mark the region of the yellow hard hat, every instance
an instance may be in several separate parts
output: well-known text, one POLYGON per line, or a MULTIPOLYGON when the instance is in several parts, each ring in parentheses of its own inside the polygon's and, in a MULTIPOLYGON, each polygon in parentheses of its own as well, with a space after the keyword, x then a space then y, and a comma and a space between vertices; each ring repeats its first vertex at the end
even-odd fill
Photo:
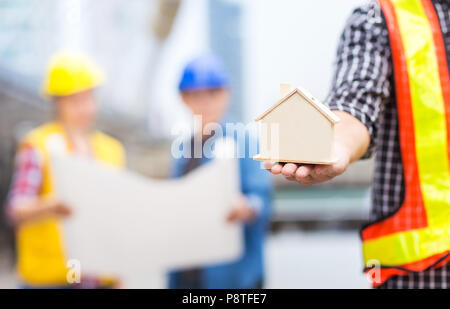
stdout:
POLYGON ((45 80, 42 87, 43 94, 47 96, 66 96, 97 87, 104 81, 104 75, 100 68, 86 56, 80 53, 70 52, 59 52, 52 57, 49 63, 45 80))

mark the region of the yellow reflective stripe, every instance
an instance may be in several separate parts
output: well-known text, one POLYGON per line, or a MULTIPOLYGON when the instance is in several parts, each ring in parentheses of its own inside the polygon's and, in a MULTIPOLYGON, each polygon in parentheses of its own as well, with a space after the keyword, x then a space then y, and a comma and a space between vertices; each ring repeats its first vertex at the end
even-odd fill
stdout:
POLYGON ((436 254, 450 250, 450 179, 445 110, 445 104, 441 87, 437 57, 432 32, 429 21, 420 0, 391 0, 395 10, 397 21, 403 42, 409 81, 414 124, 414 131, 417 161, 421 188, 428 224, 426 228, 396 233, 374 239, 363 241, 363 251, 365 262, 375 258, 383 265, 389 266, 402 265, 419 261, 436 254))
POLYGON ((430 228, 426 228, 397 233, 368 241, 363 243, 363 254, 366 262, 373 260, 377 260, 381 265, 390 266, 409 264, 448 250, 450 241, 450 227, 444 228, 430 228))
POLYGON ((393 0, 400 31, 402 35, 408 71, 414 122, 414 128, 416 151, 421 188, 429 226, 440 226, 448 224, 449 217, 444 215, 450 210, 450 178, 448 162, 445 105, 442 92, 436 51, 431 27, 420 0, 393 0))

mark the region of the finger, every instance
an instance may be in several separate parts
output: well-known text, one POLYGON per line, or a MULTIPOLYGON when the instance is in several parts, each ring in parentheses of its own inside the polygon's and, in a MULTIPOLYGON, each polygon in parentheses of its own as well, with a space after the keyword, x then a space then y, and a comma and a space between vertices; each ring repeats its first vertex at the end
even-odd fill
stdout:
POLYGON ((316 178, 322 178, 329 179, 333 177, 334 177, 334 171, 333 166, 327 165, 318 165, 314 167, 313 173, 313 177, 316 178))
POLYGON ((292 163, 288 163, 284 165, 281 172, 286 177, 291 177, 295 176, 295 173, 298 168, 299 167, 295 164, 292 163))
POLYGON ((274 175, 277 175, 281 173, 283 166, 282 164, 278 163, 277 163, 272 166, 271 171, 274 175))
POLYGON ((71 208, 64 204, 63 203, 59 209, 62 213, 67 214, 71 214, 72 212, 72 208, 71 208))
POLYGON ((295 177, 297 180, 301 180, 304 179, 309 176, 311 177, 312 167, 313 166, 307 165, 302 165, 297 169, 295 173, 295 177))
POLYGON ((303 186, 308 186, 314 184, 315 181, 314 180, 310 175, 307 176, 301 179, 296 178, 296 181, 302 185, 303 186))
POLYGON ((235 221, 237 216, 237 212, 236 210, 232 210, 228 215, 226 219, 226 221, 231 222, 235 221))
POLYGON ((263 164, 263 166, 265 169, 270 171, 275 164, 273 162, 269 161, 264 161, 263 164))
POLYGON ((314 167, 313 171, 316 175, 320 175, 324 173, 328 167, 327 165, 319 164, 315 166, 314 167))
POLYGON ((248 221, 249 219, 250 221, 257 217, 257 214, 254 209, 249 208, 247 214, 248 221))
POLYGON ((63 216, 70 216, 72 214, 72 210, 68 208, 62 208, 58 210, 57 213, 63 216))
POLYGON ((235 218, 234 222, 246 223, 251 221, 255 218, 255 214, 252 212, 242 212, 235 218))

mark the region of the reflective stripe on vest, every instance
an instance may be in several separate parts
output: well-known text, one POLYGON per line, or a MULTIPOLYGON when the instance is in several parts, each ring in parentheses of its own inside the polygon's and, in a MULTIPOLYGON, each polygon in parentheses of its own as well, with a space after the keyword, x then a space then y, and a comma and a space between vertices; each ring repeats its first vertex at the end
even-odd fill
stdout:
MULTIPOLYGON (((36 221, 23 223, 18 226, 16 231, 17 253, 17 267, 20 278, 26 285, 35 286, 56 286, 65 285, 67 271, 63 237, 59 220, 54 216, 36 221)), ((42 182, 39 194, 40 198, 44 198, 53 194, 53 186, 50 167, 50 154, 54 151, 71 151, 70 144, 61 126, 57 123, 48 123, 30 132, 25 138, 21 145, 29 145, 38 151, 42 161, 42 182)), ((91 136, 91 144, 93 155, 96 159, 111 165, 120 166, 124 165, 124 154, 123 149, 119 142, 99 132, 93 132, 91 136)))
POLYGON ((450 81, 445 48, 439 23, 434 7, 430 0, 378 0, 387 22, 391 45, 396 89, 401 149, 405 184, 405 194, 403 204, 396 213, 363 229, 362 234, 365 265, 377 264, 382 266, 382 282, 392 275, 405 274, 409 271, 420 271, 446 263, 449 259, 450 247, 450 171, 449 167, 450 153, 450 81))

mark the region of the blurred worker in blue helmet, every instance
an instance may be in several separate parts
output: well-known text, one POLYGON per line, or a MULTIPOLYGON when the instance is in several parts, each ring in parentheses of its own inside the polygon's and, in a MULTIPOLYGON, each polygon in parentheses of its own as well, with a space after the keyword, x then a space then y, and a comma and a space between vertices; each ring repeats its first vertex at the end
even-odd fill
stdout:
MULTIPOLYGON (((172 271, 169 276, 169 288, 262 288, 264 280, 263 248, 265 235, 269 223, 270 213, 271 180, 257 162, 245 151, 245 157, 239 159, 240 184, 241 194, 230 207, 231 211, 224 220, 228 220, 231 224, 241 224, 243 228, 244 246, 243 255, 237 260, 229 263, 217 265, 210 265, 193 269, 172 271)), ((225 117, 230 101, 230 80, 227 72, 222 63, 214 56, 210 54, 206 54, 192 60, 185 67, 179 86, 179 90, 184 102, 194 115, 202 115, 202 130, 209 123, 219 123, 224 129, 226 121, 225 117)), ((203 155, 200 159, 192 155, 188 158, 175 159, 172 172, 172 177, 180 177, 211 160, 203 155)), ((249 149, 248 145, 252 142, 252 134, 246 131, 245 149, 249 149)), ((202 133, 202 141, 212 137, 202 133)), ((191 137, 192 144, 194 139, 191 137)))

